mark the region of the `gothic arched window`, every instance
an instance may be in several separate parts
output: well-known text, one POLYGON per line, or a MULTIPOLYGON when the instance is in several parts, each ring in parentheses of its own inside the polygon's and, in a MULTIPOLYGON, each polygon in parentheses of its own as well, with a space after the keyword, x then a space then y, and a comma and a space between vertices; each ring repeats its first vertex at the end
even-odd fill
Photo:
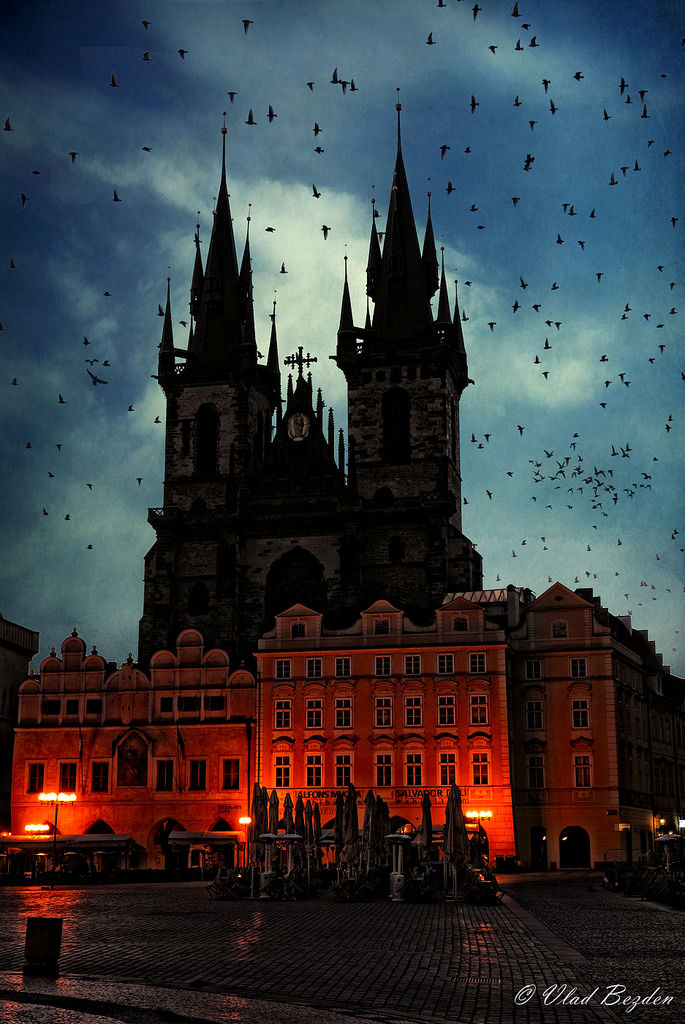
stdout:
POLYGON ((410 461, 410 404, 409 397, 406 391, 400 388, 393 388, 385 393, 382 403, 383 445, 383 457, 385 461, 393 463, 404 463, 410 461))
POLYGON ((196 418, 196 443, 195 464, 197 472, 202 473, 213 474, 217 472, 218 450, 218 436, 219 420, 217 410, 213 405, 205 404, 199 408, 196 418))

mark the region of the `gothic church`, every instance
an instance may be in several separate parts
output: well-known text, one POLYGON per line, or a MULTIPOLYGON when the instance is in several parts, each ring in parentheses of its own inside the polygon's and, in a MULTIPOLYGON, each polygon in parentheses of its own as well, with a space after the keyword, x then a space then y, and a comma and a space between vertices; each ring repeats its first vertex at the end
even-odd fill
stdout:
POLYGON ((175 348, 168 292, 157 377, 166 397, 164 505, 148 511, 157 538, 146 557, 144 603, 139 632, 139 664, 145 667, 154 651, 173 647, 182 628, 197 628, 208 646, 227 650, 234 665, 251 656, 259 636, 273 625, 274 615, 297 602, 323 612, 328 626, 342 629, 375 600, 384 599, 405 610, 415 621, 429 623, 448 592, 478 590, 482 585, 481 557, 461 531, 459 400, 469 381, 458 303, 452 317, 443 267, 439 270, 429 205, 423 248, 419 244, 402 154, 398 105, 397 152, 383 240, 373 217, 366 274, 368 301, 365 326, 355 326, 345 270, 335 361, 347 380, 348 428, 336 434, 331 412, 325 420, 321 390, 314 398, 308 355, 300 348, 283 362, 291 368, 284 403, 274 308, 267 362, 260 362, 255 332, 249 233, 238 265, 226 179, 226 128, 224 132, 221 179, 205 266, 197 237, 190 297, 191 322, 187 349, 175 348), (430 301, 437 291, 437 311, 434 316, 430 301))

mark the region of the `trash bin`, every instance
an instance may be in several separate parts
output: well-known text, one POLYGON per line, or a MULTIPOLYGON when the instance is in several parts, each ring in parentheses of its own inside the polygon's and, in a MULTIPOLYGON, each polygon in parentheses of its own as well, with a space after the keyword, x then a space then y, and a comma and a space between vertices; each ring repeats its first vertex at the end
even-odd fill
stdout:
POLYGON ((29 917, 27 921, 23 970, 23 974, 46 976, 58 976, 58 963, 61 950, 61 943, 63 918, 29 917))

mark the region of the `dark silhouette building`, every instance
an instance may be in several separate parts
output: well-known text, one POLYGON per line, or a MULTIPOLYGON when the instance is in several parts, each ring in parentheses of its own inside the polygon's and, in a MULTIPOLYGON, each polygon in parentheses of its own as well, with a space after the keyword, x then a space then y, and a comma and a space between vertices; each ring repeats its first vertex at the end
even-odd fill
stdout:
POLYGON ((330 626, 344 626, 375 600, 386 599, 406 609, 418 621, 431 621, 446 592, 482 587, 481 559, 461 530, 459 399, 469 382, 458 304, 451 315, 443 265, 439 270, 429 207, 424 246, 419 245, 401 149, 398 105, 398 145, 383 246, 372 218, 366 290, 373 307, 363 328, 354 325, 346 269, 335 359, 348 384, 348 439, 325 412, 320 389, 315 398, 308 367, 316 360, 300 348, 283 362, 292 369, 283 403, 274 307, 267 362, 260 362, 255 330, 249 232, 240 264, 237 259, 226 180, 225 128, 221 179, 208 253, 203 267, 198 233, 190 297, 191 323, 187 349, 175 348, 168 294, 157 377, 167 399, 164 505, 148 512, 157 539, 146 557, 144 606, 139 635, 139 663, 146 664, 154 651, 171 646, 182 628, 199 628, 208 644, 226 649, 234 662, 252 654, 258 636, 273 624, 273 615, 297 601, 323 611, 330 626), (438 292, 437 311, 434 316, 430 299, 438 292))

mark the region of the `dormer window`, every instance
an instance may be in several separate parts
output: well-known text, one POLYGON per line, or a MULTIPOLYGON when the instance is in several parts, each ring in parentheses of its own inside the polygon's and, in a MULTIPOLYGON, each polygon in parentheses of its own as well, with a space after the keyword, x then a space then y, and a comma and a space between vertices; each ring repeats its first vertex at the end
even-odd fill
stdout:
POLYGON ((388 635, 390 631, 389 626, 389 619, 384 618, 382 619, 376 619, 374 625, 374 631, 375 635, 388 635))
POLYGON ((568 636, 567 623, 565 620, 559 620, 552 623, 552 638, 564 638, 568 636))
POLYGON ((291 639, 297 639, 305 637, 306 633, 305 628, 305 624, 301 622, 291 623, 291 639))
POLYGON ((464 616, 458 616, 453 619, 453 625, 452 627, 454 632, 459 632, 468 631, 468 618, 464 616))

